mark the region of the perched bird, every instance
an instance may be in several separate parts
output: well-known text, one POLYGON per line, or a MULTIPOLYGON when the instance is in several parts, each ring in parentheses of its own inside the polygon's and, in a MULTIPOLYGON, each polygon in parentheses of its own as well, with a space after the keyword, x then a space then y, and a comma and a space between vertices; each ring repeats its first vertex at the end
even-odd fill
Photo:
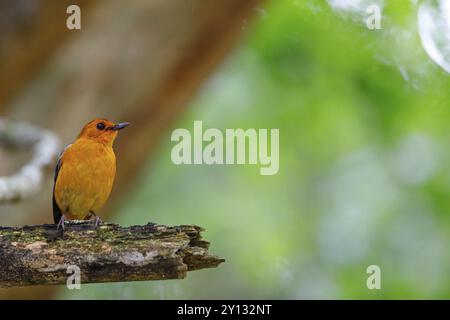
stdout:
POLYGON ((61 225, 64 230, 64 220, 87 220, 95 217, 95 226, 101 221, 95 212, 104 205, 110 194, 114 181, 116 169, 116 158, 112 147, 119 130, 129 126, 127 122, 117 124, 105 119, 95 119, 85 125, 75 141, 64 149, 58 160, 55 171, 53 193, 53 210, 54 224, 58 223, 57 230, 61 225))

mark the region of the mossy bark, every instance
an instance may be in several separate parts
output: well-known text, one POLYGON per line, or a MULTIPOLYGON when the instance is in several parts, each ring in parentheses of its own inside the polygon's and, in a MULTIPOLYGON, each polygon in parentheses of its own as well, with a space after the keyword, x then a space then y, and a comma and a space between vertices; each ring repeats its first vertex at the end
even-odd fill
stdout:
POLYGON ((35 285, 66 284, 69 275, 67 270, 69 266, 76 266, 80 269, 81 283, 176 279, 186 278, 187 271, 216 267, 225 260, 207 252, 209 243, 201 238, 202 228, 194 225, 185 225, 174 227, 152 224, 141 226, 122 227, 114 224, 103 224, 96 228, 89 222, 66 224, 64 232, 57 232, 55 225, 24 226, 20 228, 0 227, 0 287, 9 287, 35 285))

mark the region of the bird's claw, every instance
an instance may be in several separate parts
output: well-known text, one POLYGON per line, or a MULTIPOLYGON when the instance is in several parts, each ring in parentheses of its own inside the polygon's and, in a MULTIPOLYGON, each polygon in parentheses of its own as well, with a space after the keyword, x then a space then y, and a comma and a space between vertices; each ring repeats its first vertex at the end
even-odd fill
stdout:
POLYGON ((61 229, 59 228, 61 227, 64 232, 65 229, 65 225, 64 227, 65 222, 65 218, 64 215, 62 215, 60 220, 57 225, 57 230, 61 229))
POLYGON ((96 216, 95 218, 95 222, 94 225, 96 229, 100 224, 104 223, 103 222, 100 217, 96 216))

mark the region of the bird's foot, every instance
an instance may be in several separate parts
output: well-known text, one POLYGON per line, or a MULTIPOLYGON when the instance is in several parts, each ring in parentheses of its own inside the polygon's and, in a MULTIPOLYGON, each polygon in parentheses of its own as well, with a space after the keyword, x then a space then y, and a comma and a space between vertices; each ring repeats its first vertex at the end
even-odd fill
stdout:
POLYGON ((96 216, 95 215, 94 224, 95 228, 98 228, 99 225, 103 223, 103 222, 100 217, 96 216))
POLYGON ((96 227, 101 224, 103 223, 103 222, 100 217, 97 216, 95 220, 95 225, 96 227))
POLYGON ((57 225, 57 230, 61 229, 59 228, 61 227, 63 231, 65 230, 65 226, 64 226, 66 219, 65 221, 65 217, 66 216, 62 215, 60 220, 57 225))

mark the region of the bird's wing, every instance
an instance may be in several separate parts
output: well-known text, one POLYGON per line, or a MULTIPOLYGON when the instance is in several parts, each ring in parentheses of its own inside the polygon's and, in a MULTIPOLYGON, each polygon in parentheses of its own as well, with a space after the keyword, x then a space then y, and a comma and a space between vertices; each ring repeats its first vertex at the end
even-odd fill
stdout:
POLYGON ((52 199, 53 209, 53 214, 54 222, 55 224, 59 222, 62 216, 62 214, 61 210, 58 205, 55 198, 55 188, 58 175, 63 163, 62 158, 62 157, 64 153, 72 144, 68 144, 60 154, 55 168, 54 178, 53 195, 52 199))

